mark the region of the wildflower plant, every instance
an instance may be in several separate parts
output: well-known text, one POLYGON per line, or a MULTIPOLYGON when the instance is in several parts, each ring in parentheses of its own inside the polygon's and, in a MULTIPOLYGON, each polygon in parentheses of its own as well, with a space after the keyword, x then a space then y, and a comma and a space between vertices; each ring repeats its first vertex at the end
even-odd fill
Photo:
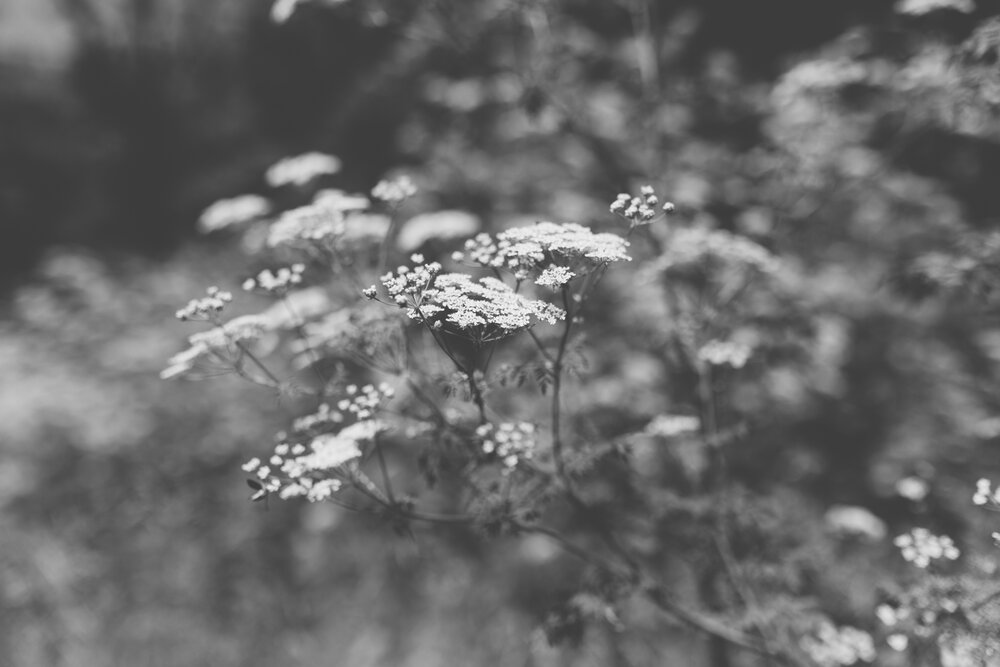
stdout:
MULTIPOLYGON (((207 232, 256 234, 264 244, 247 244, 259 269, 243 279, 241 299, 215 287, 177 312, 177 318, 209 326, 189 337, 188 348, 171 358, 163 378, 200 377, 230 372, 279 394, 295 412, 268 450, 249 454, 243 466, 253 498, 326 502, 381 518, 403 531, 422 523, 459 525, 495 537, 539 536, 586 564, 578 593, 543 626, 554 642, 580 623, 606 622, 617 628, 631 600, 639 596, 714 641, 785 664, 849 665, 874 661, 878 645, 908 651, 931 635, 911 628, 880 606, 881 634, 819 614, 804 624, 794 604, 796 584, 775 584, 770 573, 783 556, 769 546, 778 530, 758 527, 740 511, 749 501, 730 479, 730 458, 749 427, 739 390, 767 378, 763 361, 794 335, 786 318, 774 317, 790 294, 787 268, 775 253, 746 236, 664 217, 673 209, 645 185, 637 196, 621 194, 610 206, 618 231, 595 230, 580 223, 544 221, 475 235, 454 252, 426 240, 398 242, 399 220, 416 188, 408 178, 380 182, 369 194, 299 188, 300 204, 278 212, 271 203, 253 209, 250 223, 201 225, 207 232), (601 288, 615 278, 615 268, 632 265, 630 292, 663 310, 652 337, 687 375, 686 396, 677 410, 652 407, 627 431, 602 429, 574 410, 573 388, 585 393, 582 334, 597 308, 610 307, 601 288), (644 521, 697 535, 697 562, 728 602, 730 616, 717 615, 689 606, 662 582, 652 559, 643 554, 644 521), (664 502, 659 465, 676 457, 681 481, 664 502), (650 499, 635 503, 653 516, 640 519, 629 505, 607 501, 608 488, 650 499), (266 302, 260 312, 248 312, 250 302, 266 302), (581 613, 580 600, 599 613, 581 613)), ((918 528, 894 540, 904 560, 939 577, 962 553, 950 538, 918 528)), ((887 524, 864 507, 833 505, 827 514, 828 532, 846 543, 886 543, 887 524)), ((986 481, 977 486, 975 504, 991 508, 998 503, 986 481)), ((278 186, 307 182, 308 161, 295 174, 290 166, 278 186)), ((960 633, 935 628, 941 645, 960 645, 960 633)), ((332 173, 316 162, 316 176, 332 173)))

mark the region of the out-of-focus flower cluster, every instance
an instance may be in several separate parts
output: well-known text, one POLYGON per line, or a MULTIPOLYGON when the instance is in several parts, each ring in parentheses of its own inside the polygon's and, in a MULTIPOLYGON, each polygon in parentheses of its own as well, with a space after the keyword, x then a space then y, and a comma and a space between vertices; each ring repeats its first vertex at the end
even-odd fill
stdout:
POLYGON ((698 359, 714 366, 728 366, 738 369, 744 367, 752 354, 752 348, 739 342, 712 340, 698 350, 698 359))
POLYGON ((268 269, 260 271, 256 277, 247 279, 242 285, 243 289, 247 291, 258 289, 264 292, 275 293, 286 292, 291 286, 300 284, 305 270, 305 264, 298 263, 287 267, 283 267, 273 272, 268 269))
POLYGON ((319 176, 335 174, 340 171, 342 164, 340 159, 334 156, 315 152, 310 152, 301 155, 283 158, 266 170, 266 182, 273 187, 280 187, 286 185, 303 186, 319 176))
POLYGON ((532 458, 536 445, 535 428, 533 424, 525 422, 517 423, 483 424, 477 428, 476 435, 482 439, 481 449, 484 453, 497 456, 507 471, 514 469, 520 461, 532 458))
POLYGON ((216 317, 232 299, 231 293, 213 286, 206 289, 208 296, 197 299, 192 299, 187 305, 176 312, 175 317, 181 321, 196 320, 210 320, 216 317))
POLYGON ((218 364, 220 369, 233 363, 232 358, 239 355, 238 346, 260 339, 269 328, 269 321, 261 315, 248 315, 235 318, 210 330, 193 334, 188 339, 189 347, 168 359, 168 366, 160 374, 161 378, 168 379, 185 374, 206 362, 218 364))
POLYGON ((444 240, 466 238, 476 233, 480 227, 480 219, 466 211, 454 210, 444 210, 430 213, 420 214, 408 220, 402 227, 396 241, 397 247, 404 252, 413 252, 432 239, 439 239, 444 240))
POLYGON ((208 233, 249 222, 265 217, 271 212, 271 206, 267 199, 258 195, 243 195, 236 197, 217 201, 206 209, 199 218, 198 225, 200 231, 208 233))
POLYGON ((917 527, 907 533, 897 536, 894 540, 894 545, 899 548, 902 558, 920 568, 926 568, 934 561, 943 559, 948 560, 957 560, 961 553, 950 537, 934 535, 924 528, 917 527))
POLYGON ((300 353, 310 350, 329 350, 336 353, 350 355, 364 365, 370 365, 388 372, 399 372, 406 368, 407 352, 404 328, 406 317, 399 311, 387 309, 380 304, 368 304, 367 307, 329 312, 319 320, 305 324, 305 340, 297 342, 293 351, 300 353))
POLYGON ((453 258, 457 261, 468 261, 485 267, 510 270, 518 280, 544 276, 542 284, 552 286, 566 281, 574 275, 584 275, 613 262, 631 260, 627 253, 628 242, 613 233, 593 233, 589 228, 573 223, 540 222, 534 225, 512 228, 498 234, 495 239, 487 234, 481 234, 466 242, 464 251, 454 253, 453 258), (559 272, 544 273, 552 267, 561 267, 559 272))
POLYGON ((385 179, 378 182, 371 192, 372 197, 385 203, 391 205, 397 205, 406 199, 413 196, 417 193, 417 188, 409 176, 403 175, 393 179, 385 179))
POLYGON ((875 659, 876 653, 872 637, 866 632, 850 626, 837 627, 829 622, 823 622, 814 633, 801 639, 800 646, 815 662, 823 667, 834 667, 852 665, 861 662, 870 662, 875 659))
POLYGON ((836 534, 859 537, 875 541, 882 540, 887 535, 887 528, 885 522, 863 507, 845 505, 834 505, 826 512, 825 521, 829 529, 836 534))
POLYGON ((990 480, 984 478, 977 480, 976 491, 973 497, 973 503, 978 506, 1000 509, 1000 487, 994 489, 990 480))
POLYGON ((353 209, 343 207, 355 205, 350 199, 328 196, 319 198, 311 204, 284 212, 270 227, 266 243, 271 247, 311 245, 319 241, 337 249, 367 242, 381 240, 389 230, 389 220, 385 215, 360 213, 353 209))
POLYGON ((701 422, 699 418, 694 416, 680 415, 658 415, 651 420, 647 425, 644 432, 647 435, 664 438, 669 438, 684 434, 698 431, 701 427, 701 422))
POLYGON ((778 261, 771 252, 748 238, 720 230, 712 230, 696 227, 678 229, 672 233, 663 254, 653 265, 654 270, 674 270, 715 263, 727 266, 747 268, 764 274, 772 274, 778 270, 778 261))
POLYGON ((1000 637, 996 632, 1000 618, 1000 591, 995 582, 973 577, 952 577, 930 576, 920 580, 915 586, 876 607, 875 615, 887 632, 886 643, 896 651, 906 651, 914 638, 923 644, 932 639, 939 647, 943 665, 993 665, 1000 654, 1000 637))

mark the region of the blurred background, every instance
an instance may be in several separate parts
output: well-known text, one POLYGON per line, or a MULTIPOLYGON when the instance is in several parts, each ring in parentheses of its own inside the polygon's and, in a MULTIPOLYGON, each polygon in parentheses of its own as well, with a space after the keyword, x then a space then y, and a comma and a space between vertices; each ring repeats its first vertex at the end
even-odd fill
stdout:
MULTIPOLYGON (((999 212, 1000 3, 987 0, 542 0, 299 0, 1 0, 0 5, 0 521, 0 664, 13 666, 440 665, 647 665, 691 657, 700 640, 635 609, 628 637, 607 628, 571 649, 552 649, 538 631, 549 613, 573 592, 574 571, 543 540, 480 542, 459 531, 399 537, 388 526, 320 504, 252 504, 238 464, 261 451, 290 417, 287 405, 230 377, 200 385, 160 381, 158 374, 188 332, 172 313, 211 283, 233 289, 247 262, 235 243, 195 234, 199 212, 222 197, 267 191, 262 173, 279 158, 314 150, 338 155, 345 165, 331 185, 364 193, 389 170, 409 172, 421 188, 408 213, 455 209, 472 212, 488 229, 515 220, 606 221, 613 196, 648 181, 677 204, 679 221, 746 236, 786 258, 796 272, 796 318, 770 323, 800 345, 793 356, 774 356, 735 390, 734 409, 761 418, 735 468, 786 532, 785 553, 815 563, 837 559, 804 584, 845 622, 870 629, 875 587, 894 574, 890 548, 839 543, 822 525, 831 505, 866 506, 893 530, 917 521, 947 530, 966 547, 988 549, 989 524, 968 513, 974 479, 998 469, 1000 322, 991 312, 999 212)), ((627 395, 643 356, 615 366, 597 365, 592 400, 611 424, 633 419, 606 397, 627 395)), ((644 310, 619 313, 641 335, 644 310)))

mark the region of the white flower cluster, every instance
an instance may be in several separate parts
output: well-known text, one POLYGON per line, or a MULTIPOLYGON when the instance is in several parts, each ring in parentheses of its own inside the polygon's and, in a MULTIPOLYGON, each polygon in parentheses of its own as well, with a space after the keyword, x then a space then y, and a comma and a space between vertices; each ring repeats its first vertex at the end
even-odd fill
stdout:
POLYGON ((476 435, 482 439, 481 449, 484 453, 494 455, 499 458, 507 471, 514 469, 521 460, 531 459, 536 445, 535 428, 533 424, 525 422, 516 423, 484 424, 477 428, 476 435))
POLYGON ((800 642, 801 647, 815 662, 823 667, 834 667, 852 665, 861 662, 872 662, 876 657, 874 642, 870 634, 854 627, 846 626, 838 628, 829 622, 823 622, 814 635, 804 637, 800 642))
MULTIPOLYGON (((496 340, 533 325, 537 321, 545 321, 551 324, 565 317, 564 311, 546 302, 530 299, 518 293, 497 278, 485 277, 477 281, 467 274, 453 273, 441 274, 441 264, 434 262, 425 264, 423 255, 416 254, 410 257, 416 266, 412 268, 404 266, 382 276, 380 281, 395 304, 406 309, 410 319, 420 320, 437 329, 449 325, 462 331, 480 343, 496 340)), ((362 291, 369 300, 377 298, 377 289, 373 286, 362 291)))
POLYGON ((308 415, 305 415, 294 420, 292 428, 295 433, 302 433, 319 431, 331 428, 336 425, 343 423, 345 419, 343 413, 333 408, 327 402, 319 405, 316 411, 308 415))
POLYGON ((744 367, 752 354, 752 349, 746 345, 729 341, 712 340, 698 350, 699 359, 709 364, 718 366, 727 365, 737 369, 744 367))
POLYGON ((249 278, 243 282, 242 288, 247 291, 258 289, 268 293, 283 292, 291 286, 302 283, 302 275, 305 270, 305 264, 297 263, 287 267, 283 267, 274 272, 268 269, 263 270, 254 278, 249 278))
POLYGON ((269 214, 271 210, 271 206, 267 199, 257 195, 243 195, 241 196, 217 201, 206 209, 199 218, 198 225, 200 231, 208 233, 261 218, 269 214))
MULTIPOLYGON (((389 272, 382 276, 380 280, 387 291, 390 298, 398 305, 402 307, 409 305, 419 305, 423 294, 443 268, 439 262, 424 263, 423 255, 416 254, 409 257, 415 266, 411 268, 406 266, 399 266, 395 273, 389 272)), ((366 297, 375 298, 377 291, 374 286, 363 291, 366 297)))
POLYGON ((991 482, 984 478, 977 481, 976 490, 973 499, 974 504, 978 506, 986 506, 990 508, 1000 509, 1000 487, 993 488, 991 482))
POLYGON ((195 320, 207 320, 212 318, 223 310, 226 304, 232 300, 232 293, 223 291, 213 285, 207 289, 207 296, 199 299, 192 299, 186 306, 175 313, 176 318, 182 321, 195 320))
POLYGON ((258 315, 249 315, 239 317, 207 331, 196 333, 189 337, 189 347, 168 359, 168 367, 159 374, 162 379, 170 379, 192 370, 200 361, 225 355, 229 350, 230 346, 259 339, 269 329, 267 319, 258 315))
POLYGON ((342 190, 336 189, 322 189, 313 197, 313 204, 322 208, 337 210, 345 213, 350 212, 367 210, 370 205, 369 199, 363 195, 353 194, 349 194, 342 190))
POLYGON ((344 388, 349 397, 340 400, 334 408, 325 403, 320 405, 314 413, 297 418, 293 423, 293 433, 300 434, 323 432, 352 418, 357 421, 370 420, 383 402, 395 396, 395 390, 389 385, 383 382, 376 386, 370 384, 359 387, 353 384, 344 388))
POLYGON ((268 246, 275 247, 322 241, 331 242, 377 240, 384 237, 389 227, 389 219, 382 215, 358 213, 347 215, 341 206, 351 203, 346 199, 337 199, 333 197, 284 212, 270 227, 267 242, 268 246))
POLYGON ((391 205, 395 205, 416 194, 417 190, 416 186, 408 176, 404 175, 391 180, 385 179, 378 182, 371 192, 372 197, 391 205))
POLYGON ((342 163, 340 159, 334 156, 315 152, 310 152, 300 155, 281 159, 267 170, 265 176, 267 183, 273 187, 278 187, 291 184, 299 186, 307 184, 318 176, 334 174, 340 171, 342 163))
POLYGON ((408 220, 402 227, 396 240, 397 247, 404 252, 413 252, 432 239, 451 239, 469 237, 480 229, 480 219, 470 213, 458 210, 444 210, 435 212, 418 215, 408 220))
POLYGON ((302 242, 317 241, 342 234, 344 229, 344 214, 336 209, 318 206, 314 204, 287 210, 271 225, 266 244, 271 247, 277 247, 302 242))
POLYGON ((543 271, 535 281, 537 285, 546 287, 557 288, 561 287, 570 281, 576 274, 565 266, 550 266, 543 271))
POLYGON ((657 416, 647 424, 644 433, 651 436, 669 438, 684 434, 698 431, 701 427, 701 422, 699 418, 694 416, 664 414, 657 416))
POLYGON ((304 496, 311 502, 325 500, 342 487, 344 475, 343 467, 361 458, 363 452, 361 446, 386 428, 379 420, 363 420, 346 427, 336 434, 326 433, 315 436, 307 446, 300 443, 292 444, 285 442, 279 443, 265 465, 257 457, 247 461, 242 467, 244 471, 255 474, 267 493, 277 493, 281 499, 304 496))
MULTIPOLYGON (((627 193, 620 193, 610 207, 611 212, 628 220, 633 227, 648 224, 656 218, 659 200, 651 186, 645 185, 640 188, 640 196, 633 196, 627 193)), ((663 205, 662 210, 672 213, 674 205, 668 202, 663 205)))
POLYGON ((611 262, 632 260, 626 253, 628 242, 613 233, 593 233, 589 228, 573 223, 540 222, 534 225, 513 228, 500 233, 494 238, 487 234, 480 234, 466 242, 464 251, 452 254, 455 261, 468 261, 487 267, 510 270, 519 279, 525 279, 532 275, 544 274, 545 270, 554 266, 560 267, 564 273, 549 273, 545 280, 549 282, 568 271, 583 275, 611 262))
POLYGON ((553 324, 566 316, 563 310, 547 302, 531 299, 519 294, 500 280, 487 276, 477 281, 467 274, 450 273, 438 275, 430 288, 423 292, 419 306, 408 309, 408 315, 414 319, 422 319, 437 327, 450 325, 464 332, 476 341, 485 342, 497 340, 529 327, 541 320, 553 324))
POLYGON ((778 270, 778 261, 767 249, 747 238, 719 230, 710 230, 702 228, 677 229, 672 235, 666 249, 654 267, 659 270, 665 270, 713 261, 733 265, 751 268, 762 273, 773 274, 778 270))
POLYGON ((908 533, 897 536, 894 541, 894 545, 899 548, 902 556, 905 560, 920 568, 927 568, 931 562, 939 559, 956 560, 961 553, 950 537, 934 535, 924 528, 915 528, 908 533))

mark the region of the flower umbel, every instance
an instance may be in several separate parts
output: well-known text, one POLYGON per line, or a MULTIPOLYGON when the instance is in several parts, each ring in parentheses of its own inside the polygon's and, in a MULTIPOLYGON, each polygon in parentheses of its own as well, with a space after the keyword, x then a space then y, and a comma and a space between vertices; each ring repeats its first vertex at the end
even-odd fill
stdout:
POLYGON ((495 239, 487 234, 481 234, 466 242, 464 252, 457 252, 452 257, 458 261, 468 261, 485 267, 510 270, 520 281, 534 275, 538 284, 552 286, 565 283, 573 275, 584 275, 612 262, 631 260, 626 251, 629 243, 615 234, 592 232, 589 228, 573 223, 540 222, 534 225, 509 229, 497 235, 495 239))

